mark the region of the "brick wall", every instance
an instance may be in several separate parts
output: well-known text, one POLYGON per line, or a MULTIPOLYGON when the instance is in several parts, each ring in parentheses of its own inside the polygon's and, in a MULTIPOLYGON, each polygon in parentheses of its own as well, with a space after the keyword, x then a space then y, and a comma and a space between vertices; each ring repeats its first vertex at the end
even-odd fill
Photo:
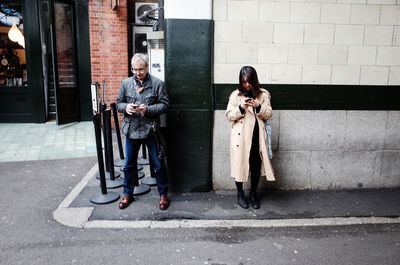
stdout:
POLYGON ((283 0, 279 1, 257 0, 240 1, 234 0, 213 0, 213 18, 215 22, 214 83, 237 83, 237 76, 242 65, 251 65, 255 67, 262 83, 288 84, 339 84, 362 85, 400 85, 400 9, 398 0, 312 0, 283 0))
MULTIPOLYGON (((99 82, 103 90, 102 84, 104 79, 106 82, 106 103, 110 104, 116 100, 121 80, 128 78, 128 32, 127 9, 127 0, 118 0, 118 9, 113 11, 110 6, 111 1, 93 0, 89 0, 90 47, 91 59, 91 63, 92 83, 99 82)), ((101 96, 104 94, 101 89, 101 96)))

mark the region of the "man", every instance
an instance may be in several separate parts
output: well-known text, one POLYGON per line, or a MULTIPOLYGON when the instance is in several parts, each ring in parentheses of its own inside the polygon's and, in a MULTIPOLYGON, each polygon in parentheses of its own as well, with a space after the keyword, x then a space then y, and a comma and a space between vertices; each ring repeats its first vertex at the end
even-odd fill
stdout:
POLYGON ((149 158, 153 161, 158 191, 160 195, 159 207, 162 211, 169 207, 169 201, 167 197, 168 189, 168 179, 166 169, 164 163, 157 156, 157 149, 156 140, 154 136, 154 127, 159 126, 159 120, 160 114, 165 113, 169 105, 169 101, 165 85, 162 81, 148 73, 148 56, 138 53, 133 56, 131 61, 133 76, 122 81, 117 100, 117 111, 124 114, 124 120, 122 126, 122 131, 126 137, 126 158, 124 170, 124 195, 122 199, 119 203, 119 208, 123 209, 129 206, 134 200, 133 193, 134 187, 139 185, 138 181, 137 160, 140 147, 143 143, 146 144, 149 154, 149 158))

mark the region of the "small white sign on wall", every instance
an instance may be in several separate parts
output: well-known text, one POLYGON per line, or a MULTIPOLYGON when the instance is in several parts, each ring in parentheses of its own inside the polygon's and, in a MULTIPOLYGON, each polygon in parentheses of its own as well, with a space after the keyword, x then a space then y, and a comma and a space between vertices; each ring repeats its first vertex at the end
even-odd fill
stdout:
POLYGON ((164 76, 164 49, 151 49, 149 50, 150 68, 150 73, 161 80, 164 81, 165 77, 164 76))
POLYGON ((97 86, 94 84, 92 84, 91 87, 92 104, 92 108, 94 112, 97 112, 98 111, 97 96, 97 86))

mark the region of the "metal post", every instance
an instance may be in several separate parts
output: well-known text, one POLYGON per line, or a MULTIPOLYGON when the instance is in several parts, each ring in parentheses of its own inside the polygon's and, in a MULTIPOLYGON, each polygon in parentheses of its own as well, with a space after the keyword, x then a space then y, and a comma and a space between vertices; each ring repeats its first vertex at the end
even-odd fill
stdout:
POLYGON ((104 204, 113 202, 119 199, 119 194, 113 192, 107 193, 105 176, 103 156, 102 150, 101 135, 101 128, 99 115, 95 114, 93 116, 93 120, 95 132, 96 144, 98 163, 100 178, 101 194, 99 195, 93 196, 89 198, 90 202, 97 204, 104 204))
MULTIPOLYGON (((138 162, 138 171, 144 170, 142 169, 144 168, 142 164, 141 166, 138 162)), ((121 167, 120 170, 122 172, 124 172, 124 167, 121 167)))
POLYGON ((120 159, 116 159, 114 162, 114 165, 118 167, 120 167, 124 166, 124 155, 121 138, 121 134, 120 132, 118 116, 116 108, 116 102, 115 104, 114 102, 109 105, 111 106, 113 113, 114 123, 117 137, 117 141, 119 150, 120 159))
MULTIPOLYGON (((112 134, 111 125, 111 113, 110 109, 106 109, 104 112, 104 124, 106 139, 106 143, 107 143, 106 147, 108 155, 108 160, 110 172, 110 178, 108 182, 107 180, 107 188, 117 188, 122 186, 124 182, 120 179, 116 180, 115 177, 116 172, 115 172, 114 168, 113 151, 112 134)), ((118 171, 117 174, 121 174, 118 171)))
POLYGON ((143 184, 149 185, 150 186, 154 186, 156 185, 156 181, 154 171, 154 165, 151 159, 149 159, 150 171, 151 176, 149 177, 144 178, 141 182, 143 184))
POLYGON ((147 159, 146 152, 146 147, 144 143, 142 145, 142 155, 141 159, 139 156, 137 161, 138 163, 138 165, 145 165, 149 164, 149 160, 147 159))
POLYGON ((109 172, 110 170, 109 171, 108 155, 108 151, 106 137, 105 129, 106 131, 105 124, 105 117, 104 113, 106 109, 107 105, 106 104, 102 104, 100 110, 101 114, 103 118, 103 127, 102 125, 103 131, 103 140, 104 144, 105 160, 105 164, 106 172, 109 172))
MULTIPOLYGON (((105 159, 106 171, 105 175, 107 180, 111 179, 110 178, 110 168, 109 166, 110 164, 108 160, 109 159, 109 155, 108 153, 110 149, 112 153, 113 152, 113 148, 111 146, 111 150, 108 146, 106 129, 106 120, 105 113, 107 105, 106 104, 102 104, 100 110, 101 110, 100 113, 102 114, 103 120, 103 141, 105 146, 104 147, 104 155, 105 159)), ((114 170, 114 177, 118 178, 122 174, 119 172, 115 172, 114 170)), ((96 177, 98 180, 100 176, 98 175, 96 177)), ((110 134, 111 132, 111 125, 110 127, 110 134)))

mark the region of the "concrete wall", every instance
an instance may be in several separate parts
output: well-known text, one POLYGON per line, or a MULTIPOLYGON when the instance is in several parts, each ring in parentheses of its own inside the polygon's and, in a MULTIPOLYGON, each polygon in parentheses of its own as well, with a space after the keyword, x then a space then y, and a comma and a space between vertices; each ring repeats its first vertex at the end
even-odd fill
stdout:
MULTIPOLYGON (((273 187, 283 189, 324 189, 400 187, 400 111, 315 111, 281 110, 275 111, 271 120, 274 157, 272 160, 277 179, 276 183, 268 183, 264 180, 260 182, 262 187, 273 187)), ((213 152, 213 189, 235 189, 234 181, 230 176, 230 160, 229 153, 230 131, 230 124, 225 117, 225 111, 219 109, 215 114, 213 152)))

